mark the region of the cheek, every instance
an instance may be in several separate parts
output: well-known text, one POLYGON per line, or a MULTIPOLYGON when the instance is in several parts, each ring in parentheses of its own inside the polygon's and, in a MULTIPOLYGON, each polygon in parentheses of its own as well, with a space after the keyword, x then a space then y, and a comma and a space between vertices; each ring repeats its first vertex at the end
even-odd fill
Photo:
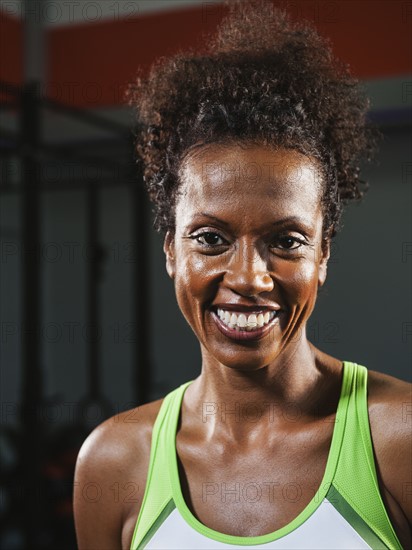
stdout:
POLYGON ((212 294, 213 286, 213 281, 216 281, 221 270, 222 264, 216 257, 193 255, 192 257, 188 256, 179 264, 177 272, 180 282, 190 293, 193 298, 197 298, 203 301, 208 298, 207 296, 212 294))
POLYGON ((284 293, 292 303, 297 303, 306 301, 313 296, 316 298, 318 281, 318 267, 313 261, 303 260, 295 262, 286 262, 278 266, 276 273, 276 280, 284 293))
POLYGON ((213 300, 213 275, 207 262, 207 257, 201 258, 183 254, 179 257, 185 259, 180 261, 176 265, 175 288, 177 301, 180 308, 187 321, 193 325, 193 320, 202 314, 202 309, 205 303, 213 300))

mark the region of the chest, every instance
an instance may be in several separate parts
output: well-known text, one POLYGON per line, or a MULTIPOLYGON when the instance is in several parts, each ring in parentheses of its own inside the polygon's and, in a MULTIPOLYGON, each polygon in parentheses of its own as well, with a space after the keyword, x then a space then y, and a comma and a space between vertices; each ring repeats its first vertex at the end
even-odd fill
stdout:
POLYGON ((295 519, 316 496, 317 491, 321 485, 327 462, 332 430, 327 428, 310 434, 301 432, 266 445, 257 442, 248 449, 220 448, 213 446, 201 449, 185 446, 184 441, 177 440, 178 463, 180 483, 184 499, 189 509, 196 518, 206 526, 223 533, 241 536, 256 536, 272 532, 286 525, 295 519))

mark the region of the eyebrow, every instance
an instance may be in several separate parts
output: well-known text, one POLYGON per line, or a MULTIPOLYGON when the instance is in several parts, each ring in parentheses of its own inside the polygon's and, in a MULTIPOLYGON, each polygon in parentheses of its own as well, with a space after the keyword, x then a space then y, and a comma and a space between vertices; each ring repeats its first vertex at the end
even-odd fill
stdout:
POLYGON ((230 225, 229 223, 224 221, 219 218, 208 213, 202 212, 197 215, 193 218, 196 219, 202 217, 206 217, 213 220, 218 223, 227 227, 231 226, 230 225))
MULTIPOLYGON (((271 224, 273 226, 280 226, 285 225, 289 223, 296 223, 303 226, 307 229, 310 229, 310 225, 303 219, 299 217, 295 216, 289 216, 276 221, 271 224)), ((210 219, 226 227, 230 227, 230 224, 211 214, 205 212, 201 212, 194 217, 194 219, 205 217, 210 219)))

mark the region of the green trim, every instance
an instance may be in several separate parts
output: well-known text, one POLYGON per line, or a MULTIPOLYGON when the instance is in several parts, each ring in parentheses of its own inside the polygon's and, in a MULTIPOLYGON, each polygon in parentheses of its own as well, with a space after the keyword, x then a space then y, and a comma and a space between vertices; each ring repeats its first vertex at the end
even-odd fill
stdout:
POLYGON ((367 369, 363 367, 364 371, 364 384, 362 388, 362 395, 360 391, 357 395, 356 406, 363 445, 366 455, 368 467, 371 474, 372 482, 376 493, 375 497, 379 502, 384 516, 387 522, 387 527, 389 531, 385 535, 387 538, 396 544, 395 548, 403 549, 401 544, 390 519, 381 495, 377 474, 375 461, 373 451, 373 444, 371 436, 368 408, 367 391, 367 369))
MULTIPOLYGON (((161 444, 159 440, 159 435, 164 424, 171 400, 172 394, 170 392, 164 399, 155 421, 152 432, 150 454, 148 472, 143 499, 136 522, 133 534, 130 549, 134 550, 140 547, 140 536, 139 532, 150 531, 152 525, 150 525, 151 515, 147 513, 146 505, 149 498, 149 490, 152 485, 152 480, 155 464, 155 458, 161 444)), ((164 508, 163 503, 160 509, 164 508)), ((152 523, 156 525, 156 520, 152 523)), ((143 539, 146 538, 144 534, 143 539)))
MULTIPOLYGON (((241 546, 262 544, 277 540, 293 531, 305 522, 316 510, 321 504, 329 490, 335 473, 341 448, 346 420, 348 402, 350 394, 350 390, 355 370, 355 366, 351 363, 344 361, 341 391, 330 448, 324 475, 316 494, 302 512, 289 524, 271 533, 259 536, 243 537, 220 533, 202 524, 190 511, 183 498, 179 477, 176 447, 176 435, 179 416, 179 412, 174 416, 173 421, 168 427, 166 443, 166 454, 170 459, 168 464, 173 498, 179 511, 186 522, 202 535, 221 542, 241 546)), ((184 392, 191 382, 181 385, 181 390, 176 396, 173 406, 174 410, 180 411, 184 392)))
POLYGON ((348 405, 348 423, 345 435, 345 440, 335 477, 332 484, 362 519, 387 547, 398 550, 402 547, 393 527, 382 499, 377 476, 370 429, 367 397, 368 389, 368 370, 363 366, 357 365, 354 380, 354 386, 348 405))
POLYGON ((360 536, 369 546, 375 550, 388 550, 389 547, 385 545, 379 537, 374 533, 370 527, 352 507, 332 484, 326 496, 326 497, 332 505, 346 520, 356 531, 360 536))
POLYGON ((154 535, 161 525, 176 507, 173 499, 170 499, 166 505, 160 513, 157 518, 153 524, 147 532, 137 548, 139 549, 143 549, 154 535))

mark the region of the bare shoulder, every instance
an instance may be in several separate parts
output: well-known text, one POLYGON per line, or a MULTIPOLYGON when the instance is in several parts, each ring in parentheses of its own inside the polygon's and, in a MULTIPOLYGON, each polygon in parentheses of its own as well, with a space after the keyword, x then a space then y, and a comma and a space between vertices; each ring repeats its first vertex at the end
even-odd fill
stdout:
POLYGON ((76 528, 79 549, 119 549, 125 547, 125 537, 128 538, 130 529, 128 522, 129 517, 137 518, 143 498, 149 462, 153 426, 163 400, 159 399, 111 417, 93 430, 84 442, 77 458, 74 487, 74 508, 76 528))
POLYGON ((412 384, 388 375, 369 370, 368 381, 368 406, 372 440, 376 459, 379 481, 384 493, 384 499, 394 522, 400 526, 400 530, 407 530, 412 522, 412 472, 411 468, 412 458, 412 384))
POLYGON ((393 442, 397 438, 398 440, 410 436, 412 423, 412 384, 388 375, 369 370, 368 377, 368 405, 371 428, 381 444, 393 442))
POLYGON ((403 464, 410 472, 412 419, 412 384, 385 374, 369 371, 368 392, 368 400, 369 418, 375 452, 379 465, 382 465, 382 471, 393 471, 396 478, 396 472, 402 471, 403 464))

